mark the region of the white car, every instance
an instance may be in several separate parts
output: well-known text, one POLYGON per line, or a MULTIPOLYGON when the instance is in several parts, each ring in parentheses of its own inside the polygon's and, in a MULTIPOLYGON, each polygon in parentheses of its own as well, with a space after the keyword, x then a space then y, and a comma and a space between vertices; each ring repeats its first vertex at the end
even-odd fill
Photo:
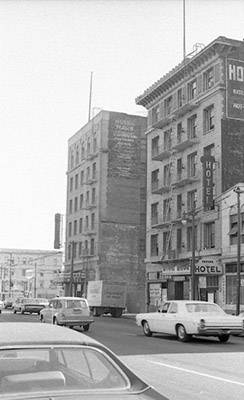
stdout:
POLYGON ((1 299, 0 302, 0 315, 1 313, 4 308, 4 303, 1 299))
POLYGON ((176 335, 179 341, 185 342, 189 340, 192 335, 197 336, 215 336, 219 338, 220 342, 227 342, 229 338, 230 334, 239 334, 244 333, 244 317, 234 316, 227 314, 217 304, 208 302, 198 301, 173 300, 171 301, 166 301, 157 312, 145 313, 136 314, 136 324, 142 327, 145 335, 150 336, 154 333, 160 333, 176 335))

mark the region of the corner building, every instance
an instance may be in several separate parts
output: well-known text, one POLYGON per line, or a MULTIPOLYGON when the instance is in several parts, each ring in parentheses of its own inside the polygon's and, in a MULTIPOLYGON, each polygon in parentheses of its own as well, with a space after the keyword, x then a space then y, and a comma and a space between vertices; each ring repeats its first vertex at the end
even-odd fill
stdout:
POLYGON ((138 312, 145 309, 145 266, 146 192, 146 118, 128 114, 103 110, 69 139, 68 148, 67 193, 65 263, 65 291, 68 296, 70 292, 71 262, 71 254, 73 246, 73 295, 78 296, 86 295, 86 285, 89 280, 104 280, 110 282, 127 282, 127 302, 126 306, 129 312, 138 312))
MULTIPOLYGON (((168 299, 192 299, 191 280, 193 263, 195 279, 195 298, 217 302, 225 308, 226 302, 226 293, 225 266, 222 261, 221 214, 220 210, 221 194, 237 183, 243 181, 244 163, 244 42, 223 37, 219 37, 200 51, 186 59, 150 87, 136 99, 136 103, 145 107, 148 111, 147 144, 147 190, 146 269, 147 302, 149 310, 155 309, 159 302, 168 299)), ((230 241, 229 235, 224 241, 230 241)))

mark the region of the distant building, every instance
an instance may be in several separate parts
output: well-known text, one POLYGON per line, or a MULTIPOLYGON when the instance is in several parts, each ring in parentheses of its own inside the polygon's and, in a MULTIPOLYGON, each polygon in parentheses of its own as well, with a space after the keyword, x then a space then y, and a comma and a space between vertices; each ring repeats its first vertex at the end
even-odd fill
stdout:
POLYGON ((127 282, 127 308, 131 311, 143 310, 145 306, 145 268, 144 264, 145 252, 146 182, 146 118, 117 112, 102 111, 69 139, 68 148, 66 227, 65 268, 65 288, 66 294, 70 294, 70 284, 72 253, 73 248, 73 292, 77 297, 86 294, 86 281, 93 280, 120 281, 127 282))
POLYGON ((61 251, 18 249, 11 248, 7 249, 3 248, 0 251, 0 286, 1 298, 4 299, 9 297, 13 298, 22 297, 37 297, 50 298, 63 293, 61 277, 62 276, 63 260, 63 256, 61 251))
POLYGON ((221 239, 220 195, 238 182, 243 181, 244 167, 244 42, 223 37, 219 37, 199 52, 186 59, 146 90, 136 99, 136 103, 143 106, 148 110, 147 147, 147 239, 146 261, 148 304, 150 309, 154 309, 160 301, 168 299, 187 299, 193 295, 191 288, 191 275, 192 259, 195 254, 195 297, 205 300, 212 300, 225 305, 226 300, 223 296, 223 285, 225 281, 225 271, 222 264, 222 240, 226 241, 229 236, 221 239))

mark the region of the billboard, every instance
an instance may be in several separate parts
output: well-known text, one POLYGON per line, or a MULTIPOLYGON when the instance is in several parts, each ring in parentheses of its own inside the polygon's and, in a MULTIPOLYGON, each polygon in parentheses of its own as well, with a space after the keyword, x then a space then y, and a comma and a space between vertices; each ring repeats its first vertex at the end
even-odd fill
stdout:
POLYGON ((244 120, 244 61, 232 59, 227 59, 227 69, 226 73, 227 77, 227 97, 226 101, 227 107, 227 117, 242 120, 244 120))

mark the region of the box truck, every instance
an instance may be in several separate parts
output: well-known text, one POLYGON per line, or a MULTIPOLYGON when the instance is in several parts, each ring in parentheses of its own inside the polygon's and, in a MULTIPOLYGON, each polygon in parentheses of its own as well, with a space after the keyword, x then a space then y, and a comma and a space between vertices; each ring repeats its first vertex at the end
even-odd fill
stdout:
POLYGON ((121 317, 126 305, 126 282, 108 282, 101 280, 95 281, 88 281, 87 290, 87 298, 90 308, 90 309, 94 316, 98 316, 109 313, 114 317, 121 317))

